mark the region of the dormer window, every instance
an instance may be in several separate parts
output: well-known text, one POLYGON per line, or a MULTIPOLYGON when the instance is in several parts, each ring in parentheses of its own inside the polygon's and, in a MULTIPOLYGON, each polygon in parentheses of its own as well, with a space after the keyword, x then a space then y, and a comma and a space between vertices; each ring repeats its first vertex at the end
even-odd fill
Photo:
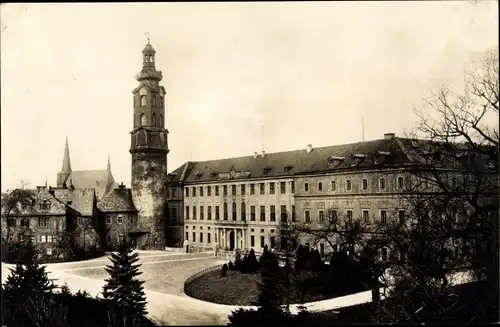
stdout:
POLYGON ((196 171, 195 175, 196 179, 199 179, 200 178, 202 174, 198 171, 196 171))
POLYGON ((379 164, 382 163, 385 159, 389 157, 391 153, 390 152, 382 151, 376 151, 375 153, 374 162, 375 164, 379 164))
POLYGON ((270 172, 271 170, 271 168, 269 167, 267 167, 263 169, 263 173, 266 174, 270 172))
POLYGON ((41 203, 40 204, 40 209, 43 210, 49 210, 50 208, 50 203, 47 199, 43 199, 41 203))
POLYGON ((292 168, 292 166, 291 165, 288 165, 284 166, 284 171, 287 172, 291 170, 292 168))
POLYGON ((212 171, 210 174, 211 177, 214 177, 218 175, 218 172, 212 171))
POLYGON ((351 166, 356 166, 360 164, 367 156, 366 154, 362 154, 358 153, 359 154, 353 154, 351 155, 352 161, 351 166))
POLYGON ((331 156, 328 158, 328 162, 330 166, 335 167, 337 166, 345 160, 345 157, 331 156))

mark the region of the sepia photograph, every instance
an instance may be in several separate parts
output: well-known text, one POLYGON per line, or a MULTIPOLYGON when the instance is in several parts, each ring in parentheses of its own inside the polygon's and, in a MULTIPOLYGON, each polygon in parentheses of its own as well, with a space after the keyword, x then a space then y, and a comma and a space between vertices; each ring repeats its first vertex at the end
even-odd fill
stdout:
POLYGON ((0 3, 1 150, 1 327, 35 327, 276 326, 367 324, 499 324, 500 231, 499 112, 499 6, 498 0, 466 0, 462 1, 353 1, 18 3, 0 3))

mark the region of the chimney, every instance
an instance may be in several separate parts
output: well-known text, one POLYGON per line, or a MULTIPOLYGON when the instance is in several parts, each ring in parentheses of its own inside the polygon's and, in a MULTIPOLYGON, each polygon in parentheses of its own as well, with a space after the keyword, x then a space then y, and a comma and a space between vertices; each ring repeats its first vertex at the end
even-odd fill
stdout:
POLYGON ((306 147, 307 153, 310 153, 312 150, 312 144, 308 144, 306 147))
POLYGON ((395 138, 395 133, 385 133, 384 135, 384 139, 387 140, 395 138))
POLYGON ((254 158, 257 158, 258 156, 258 152, 254 152, 254 158))
POLYGON ((264 150, 261 152, 262 159, 264 156, 265 158, 265 154, 266 154, 264 150))
POLYGON ((125 187, 125 186, 122 181, 120 185, 119 184, 119 189, 124 189, 125 187))

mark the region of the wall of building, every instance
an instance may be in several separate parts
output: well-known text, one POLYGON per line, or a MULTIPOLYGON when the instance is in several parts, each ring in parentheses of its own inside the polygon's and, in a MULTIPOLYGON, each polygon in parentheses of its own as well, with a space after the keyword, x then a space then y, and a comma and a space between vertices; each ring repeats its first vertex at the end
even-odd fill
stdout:
POLYGON ((103 233, 102 240, 107 250, 117 250, 120 242, 121 238, 126 239, 129 237, 129 232, 132 231, 138 227, 137 220, 137 214, 130 212, 101 212, 101 220, 103 223, 103 233))
POLYGON ((166 240, 167 246, 182 246, 184 239, 184 209, 183 200, 184 198, 183 187, 178 184, 176 185, 170 185, 167 189, 167 202, 168 204, 166 234, 166 240))

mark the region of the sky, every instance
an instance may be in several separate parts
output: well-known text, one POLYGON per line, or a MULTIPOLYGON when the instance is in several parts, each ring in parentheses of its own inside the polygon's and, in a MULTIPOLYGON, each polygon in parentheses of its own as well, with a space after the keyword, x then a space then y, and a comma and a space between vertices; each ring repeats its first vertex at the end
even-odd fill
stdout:
POLYGON ((498 2, 486 0, 482 1, 352 2, 267 2, 148 3, 2 4, 0 8, 1 40, 1 191, 18 187, 23 179, 33 186, 46 184, 56 186, 56 174, 61 170, 65 141, 68 137, 73 170, 105 169, 109 153, 114 179, 130 186, 131 162, 129 133, 132 129, 133 105, 132 90, 138 86, 135 76, 142 68, 142 50, 147 42, 145 33, 149 33, 152 46, 156 49, 156 67, 163 72, 163 85, 166 89, 166 127, 169 131, 168 172, 190 160, 204 160, 251 155, 256 151, 274 152, 305 148, 308 143, 316 147, 362 141, 362 119, 365 140, 378 139, 391 132, 401 135, 412 130, 415 124, 414 108, 420 106, 424 98, 444 83, 461 88, 465 66, 472 60, 477 60, 483 52, 498 45, 498 2))

